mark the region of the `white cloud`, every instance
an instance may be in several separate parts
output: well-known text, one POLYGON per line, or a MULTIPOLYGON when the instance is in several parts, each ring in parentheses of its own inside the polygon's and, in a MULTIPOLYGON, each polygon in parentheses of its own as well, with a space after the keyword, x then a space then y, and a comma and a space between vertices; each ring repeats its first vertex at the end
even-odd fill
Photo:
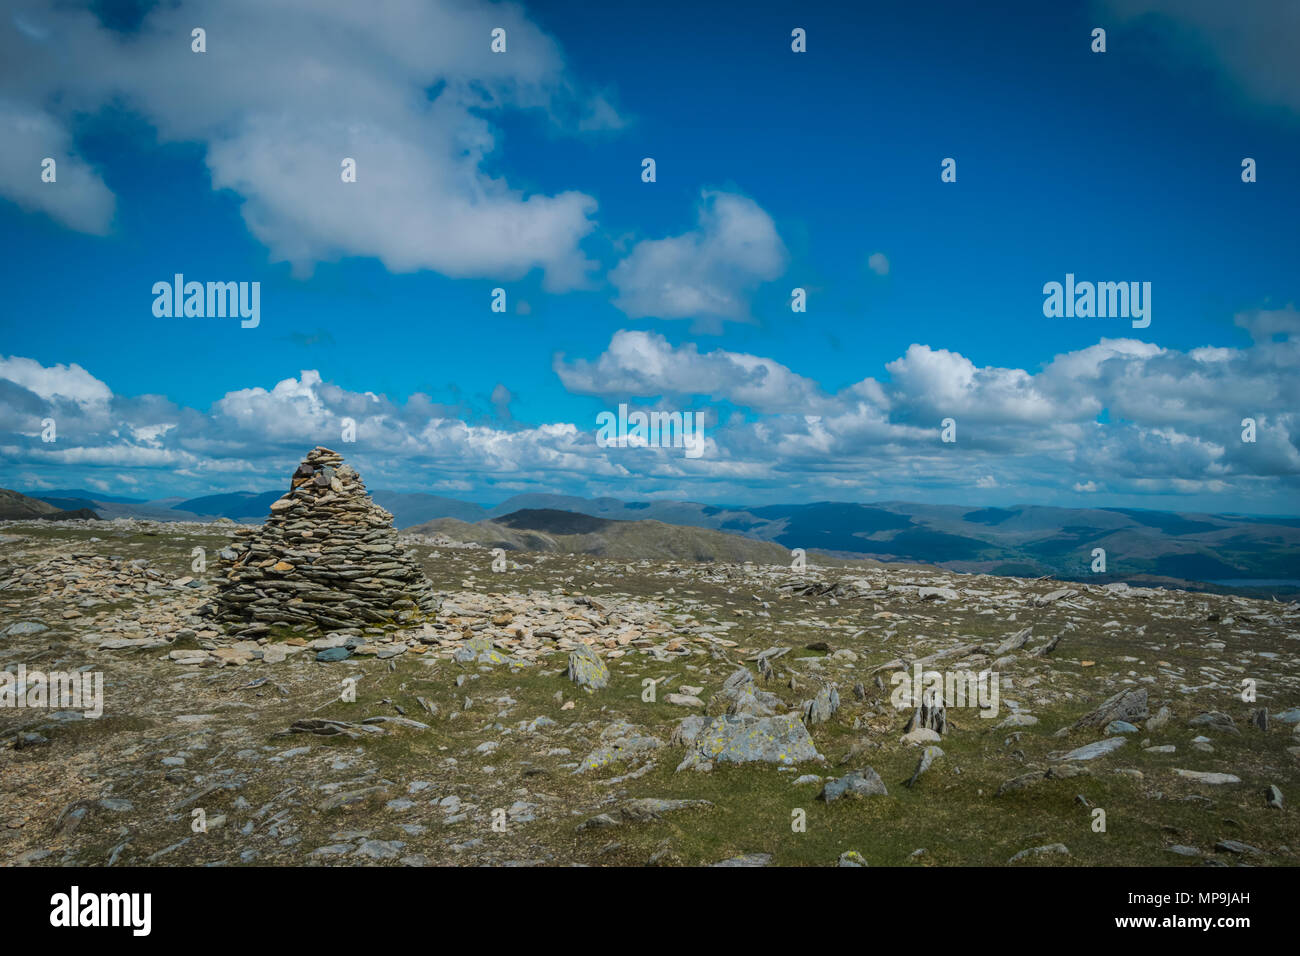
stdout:
POLYGON ((1300 4, 1288 0, 1103 0, 1099 8, 1128 22, 1151 14, 1164 22, 1158 38, 1180 42, 1189 57, 1205 55, 1248 96, 1258 101, 1300 112, 1300 58, 1295 54, 1300 37, 1300 4), (1182 28, 1181 32, 1167 29, 1170 22, 1182 28))
POLYGON ((6 380, 20 386, 48 401, 68 401, 84 407, 107 403, 112 396, 109 386, 92 375, 78 364, 45 366, 29 358, 0 356, 0 380, 6 380))
POLYGON ((776 279, 784 272, 788 256, 771 217, 753 200, 732 193, 704 191, 697 209, 698 228, 677 237, 639 241, 608 277, 619 293, 615 305, 633 318, 694 319, 705 328, 716 329, 720 320, 750 321, 749 295, 762 283, 776 279))
POLYGON ((886 365, 891 381, 890 392, 897 408, 916 420, 935 421, 947 417, 984 422, 989 421, 1041 423, 1075 416, 1041 391, 1031 375, 1024 370, 989 367, 980 368, 960 354, 913 343, 902 357, 886 365))
POLYGON ((600 396, 609 403, 661 395, 699 395, 744 406, 758 415, 734 416, 714 432, 730 478, 738 479, 747 466, 767 478, 794 467, 807 485, 823 490, 838 481, 865 488, 884 461, 897 482, 966 488, 971 468, 985 467, 975 487, 1009 488, 1080 486, 1079 490, 1177 488, 1208 492, 1225 485, 1240 489, 1271 476, 1292 487, 1300 480, 1299 413, 1300 325, 1287 309, 1243 314, 1237 323, 1262 335, 1252 349, 1193 349, 1185 353, 1134 340, 1110 340, 1053 358, 1041 371, 979 366, 961 354, 916 343, 886 367, 887 379, 866 378, 833 394, 771 359, 720 350, 702 353, 691 343, 673 347, 662 335, 620 331, 594 360, 555 360, 555 370, 569 391, 600 396), (939 422, 947 416, 957 418, 960 458, 937 452, 939 422), (1254 416, 1268 436, 1251 445, 1240 442, 1240 419, 1254 416))
POLYGON ((569 392, 625 400, 630 397, 677 396, 705 394, 764 412, 811 412, 824 401, 817 384, 774 361, 748 354, 717 350, 701 354, 694 342, 674 348, 664 336, 650 332, 622 330, 615 333, 608 347, 594 363, 583 360, 566 363, 561 355, 554 360, 554 369, 569 392))
POLYGON ((125 36, 100 26, 92 12, 27 0, 16 13, 26 30, 0 29, 0 59, 9 63, 14 102, 0 108, 0 127, 22 147, 0 162, 0 193, 86 231, 104 231, 113 203, 102 182, 69 154, 71 117, 117 101, 143 114, 156 127, 160 140, 203 143, 214 188, 234 190, 244 198, 242 211, 249 230, 301 276, 317 263, 346 256, 374 256, 395 272, 430 269, 455 277, 516 278, 539 266, 553 291, 583 285, 593 266, 577 245, 594 227, 595 200, 581 193, 527 194, 483 169, 499 138, 483 114, 516 107, 544 111, 554 126, 570 129, 618 126, 619 118, 605 97, 583 95, 568 74, 559 48, 513 4, 412 0, 357 5, 349 0, 234 0, 153 6, 137 35, 125 36), (59 186, 42 189, 29 154, 61 155, 59 186), (191 53, 189 32, 198 23, 207 30, 207 53, 191 53), (490 53, 490 29, 507 28, 508 54, 490 53), (357 183, 342 184, 339 167, 344 156, 357 160, 357 183))
POLYGON ((232 390, 205 410, 176 406, 160 396, 114 396, 106 383, 78 365, 45 366, 25 357, 0 358, 0 474, 32 475, 65 487, 110 474, 114 488, 127 481, 204 491, 273 486, 316 443, 340 447, 378 488, 561 490, 584 494, 663 495, 735 500, 902 499, 939 494, 968 500, 975 491, 1011 500, 1054 498, 1063 490, 1147 497, 1229 496, 1233 510, 1288 509, 1300 481, 1300 327, 1291 325, 1288 309, 1242 314, 1242 327, 1271 331, 1246 348, 1188 352, 1114 339, 1053 358, 1040 371, 980 366, 956 352, 914 344, 884 371, 834 392, 770 358, 718 349, 706 352, 645 331, 621 331, 592 359, 554 359, 556 375, 569 392, 599 397, 606 405, 658 400, 707 415, 707 454, 691 461, 670 449, 604 449, 595 444, 595 416, 528 424, 505 419, 514 396, 503 383, 482 397, 481 408, 444 406, 419 393, 402 398, 341 388, 313 369, 273 384, 232 390), (60 440, 51 446, 39 440, 39 420, 54 413, 60 440), (939 442, 940 420, 951 415, 958 421, 957 446, 939 442), (357 444, 338 443, 344 417, 357 423, 357 444), (1257 421, 1257 442, 1241 442, 1242 417, 1257 421))
POLYGON ((46 113, 27 105, 0 99, 0 131, 4 136, 4 148, 0 150, 0 193, 26 210, 44 212, 67 227, 80 231, 100 235, 108 233, 115 207, 114 197, 99 175, 74 152, 70 133, 46 113), (46 158, 55 160, 53 183, 42 180, 43 163, 46 158))
POLYGON ((1238 327, 1245 329, 1256 343, 1272 341, 1275 337, 1287 338, 1300 337, 1300 312, 1293 304, 1284 308, 1273 310, 1258 309, 1240 313, 1233 320, 1238 327))

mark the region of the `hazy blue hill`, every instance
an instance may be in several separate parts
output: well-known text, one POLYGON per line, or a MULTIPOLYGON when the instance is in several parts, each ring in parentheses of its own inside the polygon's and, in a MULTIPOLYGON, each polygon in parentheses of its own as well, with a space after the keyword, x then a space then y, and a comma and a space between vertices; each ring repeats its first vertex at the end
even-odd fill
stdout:
MULTIPOLYGON (((371 493, 373 501, 394 515, 394 523, 400 529, 438 518, 447 517, 474 522, 486 516, 486 509, 476 504, 442 496, 418 492, 407 493, 378 490, 371 493)), ((236 492, 206 496, 179 501, 174 506, 175 510, 204 516, 225 517, 238 521, 263 520, 269 512, 270 504, 284 494, 284 489, 260 492, 236 492)))
MULTIPOLYGON (((724 532, 795 548, 903 562, 926 562, 964 571, 1090 579, 1094 548, 1106 550, 1108 581, 1125 578, 1176 581, 1300 578, 1300 519, 1274 519, 1235 515, 1184 514, 1125 508, 1081 509, 1040 506, 981 508, 890 501, 870 504, 846 502, 765 505, 750 508, 675 501, 621 501, 613 498, 583 499, 572 495, 516 495, 487 513, 498 517, 522 511, 561 511, 621 521, 643 519, 724 532)), ((539 527, 529 533, 546 534, 539 527)))
POLYGON ((575 496, 529 493, 512 496, 486 512, 489 519, 524 510, 560 510, 599 516, 603 516, 602 511, 610 510, 612 503, 617 506, 617 511, 622 511, 622 502, 615 499, 587 499, 575 496))
POLYGON ((999 508, 986 508, 968 512, 962 516, 962 520, 973 523, 988 525, 996 525, 1006 521, 1018 515, 1018 511, 999 508))
POLYGON ((992 550, 987 543, 976 538, 960 536, 918 527, 906 529, 886 539, 874 540, 858 539, 857 547, 835 549, 877 556, 888 556, 894 560, 927 563, 940 563, 978 560, 988 558, 992 550))
POLYGON ((205 516, 226 517, 235 520, 246 518, 264 518, 269 512, 270 504, 282 496, 284 490, 261 492, 236 492, 206 496, 185 500, 174 506, 174 510, 205 516))
POLYGON ((1254 517, 1235 515, 1224 516, 1229 519, 1251 522, 1261 522, 1282 527, 1295 528, 1300 529, 1300 518, 1284 517, 1252 518, 1254 517))
POLYGON ((41 495, 38 499, 60 509, 67 510, 93 510, 99 506, 97 502, 91 499, 76 497, 63 497, 47 495, 41 495))
POLYGON ((394 522, 397 527, 402 528, 445 517, 471 522, 480 520, 487 516, 487 510, 480 505, 451 498, 423 493, 401 493, 380 490, 371 493, 371 499, 394 515, 394 522))
POLYGON ((766 519, 753 518, 748 512, 738 512, 693 502, 671 501, 628 501, 607 497, 588 499, 573 496, 541 494, 520 494, 512 497, 487 511, 487 517, 494 518, 524 510, 559 510, 616 520, 652 520, 685 526, 744 531, 770 524, 766 519), (737 524, 738 528, 728 527, 728 521, 737 524))
POLYGON ((1250 577, 1240 569, 1210 555, 1201 553, 1189 554, 1166 554, 1158 556, 1154 563, 1154 571, 1157 575, 1193 580, 1217 580, 1250 577))
POLYGON ((782 525, 777 533, 765 535, 755 527, 754 532, 774 540, 788 547, 869 554, 895 553, 893 548, 866 538, 880 532, 910 528, 914 523, 908 517, 878 508, 849 503, 821 502, 807 505, 754 508, 752 514, 760 518, 779 519, 782 525))
MULTIPOLYGON (((719 560, 724 554, 750 555, 745 540, 765 547, 754 554, 765 560, 794 548, 889 561, 929 563, 963 571, 1090 579, 1094 548, 1106 551, 1107 579, 1173 583, 1246 579, 1293 581, 1300 579, 1300 518, 1165 512, 1130 508, 1068 508, 1028 505, 980 508, 896 501, 864 503, 826 501, 749 507, 674 500, 630 500, 533 493, 515 495, 492 507, 432 494, 375 490, 372 498, 392 513, 399 530, 448 520, 475 542, 510 548, 581 550, 719 560), (719 533, 722 539, 689 535, 689 528, 719 533)), ((159 520, 210 520, 221 516, 244 522, 261 522, 283 490, 231 493, 143 502, 76 489, 32 495, 40 509, 70 511, 91 507, 101 518, 135 517, 159 520)))
POLYGON ((144 499, 105 494, 101 492, 84 489, 57 489, 48 491, 43 491, 38 495, 32 496, 44 498, 50 497, 59 498, 76 499, 94 502, 137 503, 143 503, 144 499))
POLYGON ((621 560, 665 560, 687 562, 752 562, 788 566, 790 553, 779 545, 702 528, 670 524, 654 520, 614 520, 555 509, 524 509, 501 517, 470 523, 444 517, 407 530, 415 534, 443 534, 455 540, 495 548, 596 555, 621 560))
POLYGON ((603 530, 614 522, 610 519, 606 519, 580 513, 549 509, 525 509, 493 519, 496 524, 519 530, 539 531, 559 535, 590 534, 603 530))
POLYGON ((1222 522, 1216 523, 1200 520, 1194 520, 1182 515, 1171 513, 1115 508, 1106 510, 1125 515, 1137 522, 1171 535, 1184 535, 1218 530, 1223 527, 1222 522))
POLYGON ((1025 542, 1019 548, 1026 553, 1042 560, 1061 557, 1072 552, 1089 551, 1103 539, 1115 533, 1110 529, 1100 529, 1074 525, 1064 528, 1048 537, 1025 542))

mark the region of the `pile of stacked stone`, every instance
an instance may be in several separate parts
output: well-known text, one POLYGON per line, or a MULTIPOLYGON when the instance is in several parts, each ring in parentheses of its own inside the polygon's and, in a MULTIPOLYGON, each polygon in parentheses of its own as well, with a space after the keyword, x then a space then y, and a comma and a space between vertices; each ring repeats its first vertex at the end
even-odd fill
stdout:
POLYGON ((220 553, 222 576, 214 599, 203 612, 239 636, 255 636, 274 631, 306 632, 419 626, 431 618, 439 603, 413 552, 401 551, 391 514, 372 502, 358 473, 335 452, 319 446, 311 451, 293 474, 290 490, 270 506, 270 514, 263 526, 237 531, 242 538, 220 553))

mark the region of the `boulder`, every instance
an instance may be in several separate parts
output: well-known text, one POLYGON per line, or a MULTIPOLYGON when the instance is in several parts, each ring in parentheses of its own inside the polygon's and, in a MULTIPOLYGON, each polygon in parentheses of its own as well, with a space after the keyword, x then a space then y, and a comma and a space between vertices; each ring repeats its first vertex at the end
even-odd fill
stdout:
POLYGON ((821 688, 812 700, 805 701, 802 708, 805 722, 809 727, 828 721, 839 710, 840 702, 837 688, 833 686, 827 686, 821 688))
POLYGON ((598 747, 585 757, 573 773, 577 774, 599 769, 614 763, 641 757, 663 746, 662 741, 655 737, 645 734, 641 728, 623 721, 617 721, 602 730, 598 747))
POLYGON ((732 673, 724 682, 723 687, 710 698, 708 710, 711 715, 751 716, 758 717, 774 715, 782 706, 782 701, 773 693, 760 690, 756 687, 753 675, 747 668, 741 667, 732 673))
POLYGON ((1072 761, 1085 761, 1095 759, 1110 753, 1125 745, 1128 740, 1124 737, 1120 736, 1106 739, 1075 749, 1055 759, 1065 762, 1072 761))
POLYGON ((724 715, 708 719, 689 717, 684 720, 674 735, 674 740, 686 745, 690 751, 677 769, 686 769, 707 763, 741 763, 762 762, 789 766, 802 761, 822 759, 798 714, 760 717, 724 715))
POLYGON ((568 678, 580 686, 601 690, 609 684, 610 672, 608 667, 592 648, 586 645, 581 645, 568 655, 568 678))
POLYGON ((826 783, 819 798, 828 803, 845 796, 888 796, 887 788, 877 772, 870 766, 826 783))
POLYGON ((1102 728, 1114 721, 1123 721, 1131 724, 1148 719, 1148 691, 1144 688, 1130 688, 1118 692, 1105 700, 1099 707, 1082 717, 1072 725, 1070 729, 1093 729, 1102 728))

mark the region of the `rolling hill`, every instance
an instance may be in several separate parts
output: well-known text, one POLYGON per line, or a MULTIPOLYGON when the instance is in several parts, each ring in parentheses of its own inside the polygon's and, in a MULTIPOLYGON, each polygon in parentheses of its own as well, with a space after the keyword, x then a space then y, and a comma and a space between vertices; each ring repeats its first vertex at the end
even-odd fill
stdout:
POLYGON ((451 518, 441 518, 407 529, 416 534, 443 534, 455 540, 510 551, 519 550, 585 554, 620 560, 654 559, 681 562, 752 562, 764 564, 789 564, 789 552, 778 545, 703 528, 673 525, 651 520, 613 520, 553 509, 524 509, 497 518, 471 523, 451 518))
MULTIPOLYGON (((374 490, 373 500, 394 514, 397 528, 419 530, 440 519, 459 522, 457 533, 441 528, 450 536, 512 548, 537 546, 543 550, 614 548, 621 554, 660 553, 664 555, 750 553, 730 539, 765 545, 762 556, 799 547, 841 557, 936 565, 950 570, 1036 577, 1178 584, 1205 582, 1242 589, 1265 587, 1276 593, 1300 593, 1300 518, 1150 511, 1128 508, 1066 508, 1039 506, 977 507, 896 502, 819 502, 751 507, 682 501, 637 501, 544 494, 518 494, 491 508, 430 493, 374 490), (640 530, 581 523, 560 514, 640 526, 640 530), (721 532, 731 542, 724 546, 688 531, 721 532), (1105 551, 1106 569, 1101 575, 1092 571, 1097 548, 1105 551)), ((158 520, 211 520, 223 516, 240 522, 260 522, 282 491, 242 492, 142 502, 75 489, 31 496, 55 511, 89 507, 102 518, 137 517, 158 520)))
POLYGON ((41 499, 27 496, 15 491, 0 488, 0 520, 66 520, 82 518, 96 519, 100 516, 89 508, 79 504, 74 507, 61 507, 41 499))
POLYGON ((524 511, 561 510, 613 521, 651 521, 713 530, 770 542, 788 549, 800 547, 846 558, 869 557, 882 561, 925 563, 959 571, 1108 582, 1113 580, 1176 585, 1205 582, 1248 590, 1263 588, 1280 593, 1300 593, 1300 523, 1297 519, 1150 511, 1135 509, 1080 509, 1034 506, 984 508, 892 502, 869 504, 831 502, 755 507, 706 505, 692 502, 626 502, 611 498, 583 499, 569 496, 525 495, 512 498, 488 512, 495 519, 524 511), (1105 552, 1105 572, 1093 572, 1097 548, 1105 552))

